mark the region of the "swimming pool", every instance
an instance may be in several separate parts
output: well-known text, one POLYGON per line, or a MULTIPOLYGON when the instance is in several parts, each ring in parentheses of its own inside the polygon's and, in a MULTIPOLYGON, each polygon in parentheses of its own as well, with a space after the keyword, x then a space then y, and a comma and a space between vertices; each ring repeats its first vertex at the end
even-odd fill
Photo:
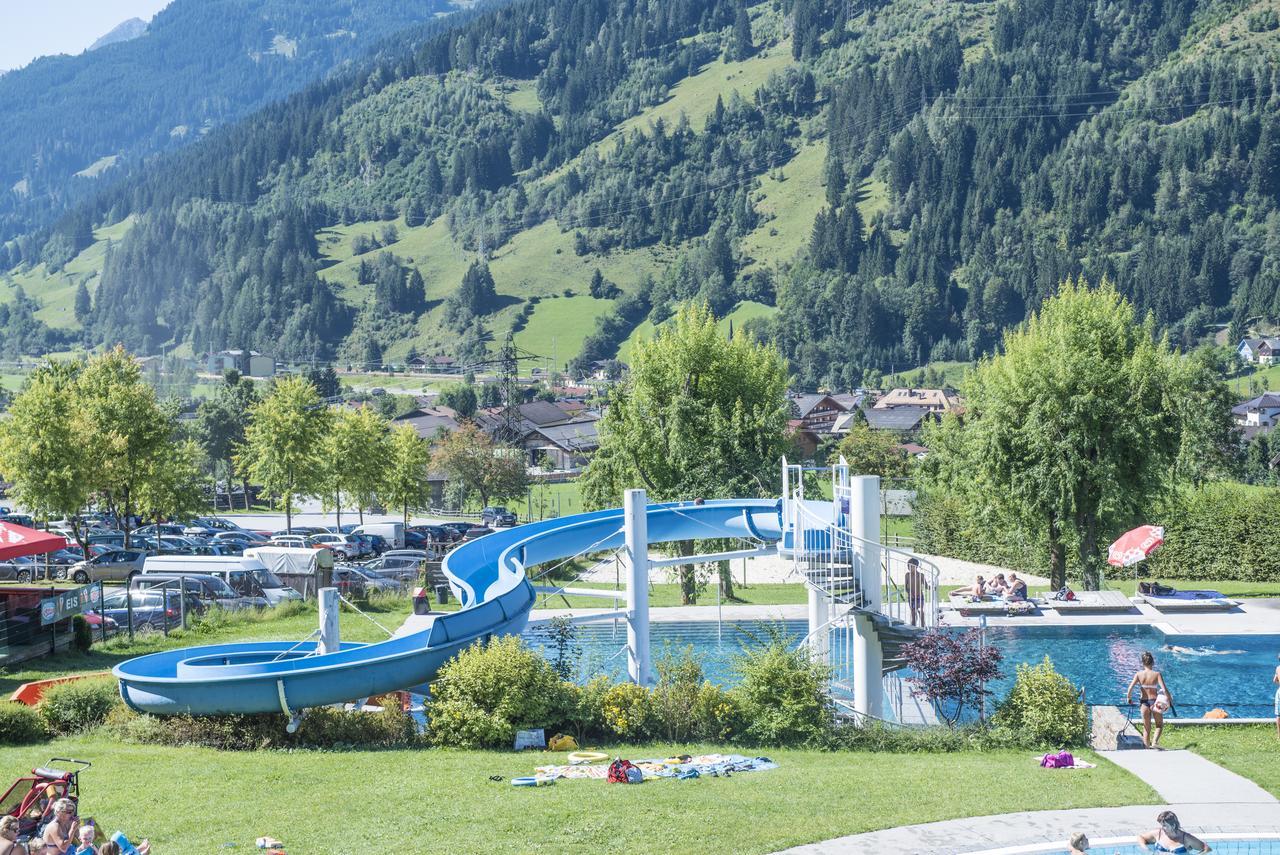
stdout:
MULTIPOLYGON (((1200 836, 1216 855, 1280 855, 1280 838, 1259 836, 1251 834, 1227 835, 1206 835, 1200 836)), ((1092 844, 1088 852, 1092 855, 1149 855, 1157 850, 1139 846, 1135 843, 1102 840, 1092 844)), ((1059 855, 1068 851, 1064 848, 1055 848, 1043 845, 1024 848, 998 850, 1004 855, 1023 853, 1039 855, 1059 855)))
MULTIPOLYGON (((1084 626, 1080 627, 993 627, 986 630, 986 639, 1004 652, 1003 677, 991 686, 996 700, 1004 696, 1012 684, 1017 663, 1038 663, 1047 654, 1060 672, 1085 689, 1086 702, 1119 704, 1144 650, 1151 650, 1171 690, 1179 717, 1198 717, 1218 706, 1234 717, 1272 717, 1275 686, 1271 681, 1280 648, 1280 635, 1175 636, 1144 626, 1084 626)), ((691 645, 709 680, 727 685, 735 682, 734 659, 756 639, 767 637, 766 625, 774 627, 793 643, 798 643, 807 630, 804 620, 770 622, 744 621, 652 622, 650 628, 653 660, 691 645)), ((626 624, 619 621, 579 625, 574 645, 582 650, 577 662, 580 679, 602 674, 622 679, 626 673, 626 624)), ((546 650, 546 637, 535 627, 524 634, 532 645, 546 650)))

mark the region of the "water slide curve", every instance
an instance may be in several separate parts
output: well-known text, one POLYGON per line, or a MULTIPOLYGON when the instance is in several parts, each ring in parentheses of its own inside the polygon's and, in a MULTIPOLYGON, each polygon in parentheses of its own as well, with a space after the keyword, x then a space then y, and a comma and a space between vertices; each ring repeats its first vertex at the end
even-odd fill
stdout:
MULTIPOLYGON (((114 667, 124 701, 136 711, 157 714, 223 714, 281 712, 291 716, 306 708, 337 703, 426 684, 449 658, 468 645, 495 635, 520 633, 525 627, 536 596, 524 567, 576 556, 582 552, 620 548, 624 542, 622 509, 612 509, 532 523, 493 533, 461 545, 445 558, 442 568, 463 608, 436 616, 428 628, 375 643, 342 643, 336 652, 317 654, 317 642, 249 642, 185 648, 132 658, 114 667)), ((691 539, 744 538, 767 544, 781 539, 780 502, 748 499, 650 505, 647 510, 649 543, 691 539)))

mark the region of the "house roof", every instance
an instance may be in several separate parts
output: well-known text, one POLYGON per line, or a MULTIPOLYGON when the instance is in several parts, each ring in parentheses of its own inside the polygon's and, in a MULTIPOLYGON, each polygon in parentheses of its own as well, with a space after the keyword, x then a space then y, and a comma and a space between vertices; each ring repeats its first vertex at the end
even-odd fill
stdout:
POLYGON ((432 439, 440 429, 450 432, 457 430, 460 426, 458 421, 456 412, 449 408, 444 406, 418 408, 394 419, 393 422, 411 424, 420 437, 432 439))
POLYGON ((858 408, 861 404, 863 400, 863 394, 859 392, 851 393, 837 393, 829 396, 847 410, 852 410, 858 408))
POLYGON ((902 443, 897 447, 902 451, 913 456, 918 455, 923 455, 928 453, 928 449, 925 447, 915 443, 902 443))
POLYGON ((865 408, 863 412, 870 427, 875 429, 905 431, 916 429, 924 419, 935 415, 935 411, 926 406, 895 406, 887 409, 882 409, 877 407, 865 408))
POLYGON ((598 424, 596 420, 588 420, 538 428, 535 433, 545 438, 548 442, 568 451, 584 452, 593 450, 599 447, 598 424))
POLYGON ((953 408, 957 403, 957 397, 941 389, 895 388, 881 396, 875 403, 874 408, 879 410, 907 406, 920 406, 935 409, 948 410, 953 408))
POLYGON ((1237 348, 1238 350, 1247 345, 1252 349, 1256 349, 1264 343, 1273 349, 1280 348, 1280 337, 1262 337, 1258 338, 1248 338, 1242 339, 1237 348))
POLYGON ((829 409, 833 408, 842 410, 847 408, 833 397, 826 394, 802 394, 796 396, 792 399, 793 407, 802 419, 807 416, 820 406, 824 406, 829 409))
POLYGON ((1254 410, 1265 409, 1280 409, 1280 392, 1271 392, 1269 391, 1255 398, 1244 402, 1232 408, 1232 413, 1236 415, 1244 415, 1254 410))

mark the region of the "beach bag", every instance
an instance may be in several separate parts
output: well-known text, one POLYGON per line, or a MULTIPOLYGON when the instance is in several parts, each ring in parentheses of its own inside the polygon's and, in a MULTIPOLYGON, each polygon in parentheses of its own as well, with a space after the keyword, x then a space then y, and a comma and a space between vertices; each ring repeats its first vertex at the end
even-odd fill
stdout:
POLYGON ((576 740, 571 736, 560 734, 555 734, 547 743, 547 750, 554 751, 575 751, 579 748, 576 740))
POLYGON ((1056 601, 1075 601, 1077 598, 1073 591, 1068 586, 1064 586, 1053 595, 1052 599, 1056 601))
POLYGON ((1176 593, 1176 589, 1170 586, 1161 585, 1161 584, 1157 582, 1152 584, 1151 589, 1151 593, 1156 596, 1167 597, 1172 596, 1176 593))
POLYGON ((630 770, 640 771, 629 760, 621 759, 615 759, 610 765, 607 772, 606 780, 610 783, 632 783, 628 774, 630 770))

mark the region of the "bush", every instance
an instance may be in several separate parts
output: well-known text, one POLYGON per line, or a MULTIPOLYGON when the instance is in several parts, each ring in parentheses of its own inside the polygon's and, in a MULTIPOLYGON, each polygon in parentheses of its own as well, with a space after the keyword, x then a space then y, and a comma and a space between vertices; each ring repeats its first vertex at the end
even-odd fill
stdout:
POLYGON ((19 745, 43 741, 49 737, 49 732, 42 717, 37 709, 16 702, 0 701, 0 745, 19 745))
POLYGON ((495 746, 508 740, 507 733, 525 727, 557 728, 567 721, 576 699, 547 660, 524 644, 518 637, 508 636, 466 648, 444 665, 431 687, 432 699, 429 710, 431 741, 437 744, 495 746), (481 743, 467 742, 478 734, 488 740, 481 743), (480 725, 489 717, 503 725, 480 725), (461 712, 458 705, 473 707, 468 713, 461 712))
POLYGON ((678 742, 686 740, 696 728, 695 712, 704 680, 702 668, 694 656, 692 646, 687 646, 678 654, 666 652, 655 662, 659 680, 652 693, 652 710, 654 714, 654 730, 666 740, 678 742))
POLYGON ((768 644, 746 651, 736 663, 743 680, 730 693, 737 702, 746 725, 742 735, 752 743, 767 745, 803 744, 821 742, 831 726, 833 712, 827 692, 830 674, 826 666, 812 661, 805 650, 788 648, 780 633, 774 632, 768 644))
POLYGON ((606 691, 602 699, 602 721, 609 732, 623 739, 641 739, 648 735, 654 722, 653 697, 649 690, 644 687, 628 682, 614 684, 606 691))
POLYGON ((1007 728, 978 723, 959 726, 907 727, 871 722, 864 724, 840 724, 832 732, 830 747, 841 750, 868 751, 891 753, 949 753, 967 751, 997 750, 1038 747, 1007 728))
POLYGON ((50 732, 61 735, 84 732, 102 724, 115 708, 123 706, 116 679, 107 677, 77 680, 52 686, 45 692, 42 700, 37 708, 50 732))
POLYGON ((93 641, 93 635, 92 630, 87 621, 82 615, 74 615, 72 619, 73 639, 73 647, 80 652, 88 652, 92 645, 93 641))
POLYGON ((598 676, 589 681, 584 687, 573 684, 565 684, 566 698, 566 722, 580 743, 588 738, 604 734, 605 730, 603 711, 604 699, 614 683, 606 676, 598 676))
POLYGON ((348 712, 337 708, 321 707, 307 710, 296 733, 290 735, 286 729, 289 720, 279 713, 249 715, 203 716, 180 715, 163 717, 136 714, 123 707, 112 713, 107 723, 112 732, 126 741, 172 746, 201 746, 224 750, 257 750, 292 747, 330 749, 357 748, 363 749, 412 747, 421 743, 412 716, 388 705, 380 712, 348 712))
POLYGON ((1082 745, 1087 739, 1087 718, 1085 705, 1079 696, 1079 689, 1055 669, 1047 655, 1042 663, 1034 666, 1019 663, 1014 686, 994 717, 995 723, 1016 733, 1026 740, 1045 746, 1056 747, 1082 745))
POLYGON ((719 741, 731 738, 736 735, 741 725, 740 713, 735 697, 718 686, 705 681, 699 689, 693 711, 694 730, 692 735, 697 739, 707 741, 719 741))

